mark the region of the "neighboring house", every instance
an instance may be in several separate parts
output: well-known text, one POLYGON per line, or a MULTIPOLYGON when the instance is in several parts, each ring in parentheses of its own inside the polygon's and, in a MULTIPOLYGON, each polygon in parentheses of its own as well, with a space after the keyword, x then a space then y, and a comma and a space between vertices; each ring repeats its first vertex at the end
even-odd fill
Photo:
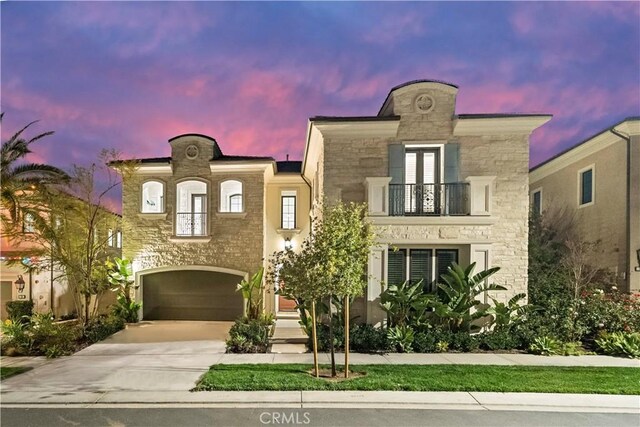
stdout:
POLYGON ((566 210, 572 214, 580 237, 585 241, 598 242, 597 254, 593 260, 594 266, 614 272, 622 290, 635 292, 640 291, 640 117, 630 117, 562 152, 530 170, 530 193, 532 210, 537 213, 553 210, 566 210))
MULTIPOLYGON (((268 157, 225 156, 213 138, 192 133, 171 138, 171 157, 141 159, 133 176, 124 182, 123 217, 125 228, 123 254, 132 260, 144 319, 168 319, 232 320, 243 313, 243 303, 235 285, 265 264, 271 254, 291 243, 294 249, 309 232, 310 218, 320 205, 321 198, 369 203, 369 214, 379 238, 369 260, 369 279, 365 297, 355 302, 353 311, 358 320, 376 324, 386 318, 378 303, 384 284, 423 279, 427 291, 453 261, 463 264, 478 262, 477 271, 496 265, 502 268, 492 281, 508 288, 497 297, 504 300, 527 289, 527 275, 529 134, 550 119, 550 115, 502 114, 455 114, 456 85, 430 81, 416 81, 392 89, 376 117, 316 117, 309 120, 304 162, 277 162, 268 157)), ((267 290, 264 309, 276 313, 293 307, 267 290)))
MULTIPOLYGON (((37 231, 32 217, 27 213, 22 219, 22 223, 17 236, 14 231, 7 233, 0 222, 0 304, 1 308, 0 315, 2 320, 7 319, 6 302, 16 300, 27 300, 31 299, 34 303, 34 311, 44 313, 52 311, 56 317, 74 314, 76 310, 73 294, 63 270, 58 266, 51 263, 50 256, 29 256, 29 253, 46 252, 49 246, 43 245, 42 240, 36 236, 37 231)), ((120 216, 113 213, 115 219, 113 228, 98 231, 97 235, 101 235, 108 239, 107 246, 108 257, 121 257, 122 232, 117 225, 120 221, 120 216)), ((116 301, 114 296, 107 294, 101 301, 102 311, 108 310, 108 305, 116 301)))
MULTIPOLYGON (((241 280, 256 272, 270 255, 290 244, 295 248, 309 231, 309 188, 300 174, 301 162, 275 162, 273 158, 224 155, 214 138, 197 134, 187 134, 171 138, 171 157, 140 159, 133 176, 125 180, 123 187, 123 216, 125 227, 123 255, 132 260, 138 292, 137 299, 142 301, 142 319, 206 320, 232 320, 243 314, 243 299, 235 287, 241 280)), ((273 312, 293 309, 292 304, 269 291, 265 299, 266 310, 273 312)))

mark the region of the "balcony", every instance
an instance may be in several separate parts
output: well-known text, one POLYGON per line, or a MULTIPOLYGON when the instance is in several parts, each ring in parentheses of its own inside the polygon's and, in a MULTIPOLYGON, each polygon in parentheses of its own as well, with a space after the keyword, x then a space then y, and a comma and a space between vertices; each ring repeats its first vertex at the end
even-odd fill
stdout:
POLYGON ((176 213, 176 236, 186 237, 207 236, 207 228, 206 224, 207 216, 207 212, 189 212, 185 213, 176 213))
POLYGON ((465 182, 426 184, 390 184, 391 177, 367 177, 365 183, 367 191, 368 212, 371 217, 404 217, 487 216, 491 216, 492 192, 494 176, 475 176, 466 178, 465 182))

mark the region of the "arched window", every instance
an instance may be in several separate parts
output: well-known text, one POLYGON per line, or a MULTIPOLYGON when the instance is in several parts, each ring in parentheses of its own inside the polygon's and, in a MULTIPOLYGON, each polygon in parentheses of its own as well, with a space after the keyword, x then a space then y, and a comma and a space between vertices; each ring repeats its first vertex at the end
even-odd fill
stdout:
POLYGON ((205 236, 207 233, 207 184, 201 181, 191 180, 181 182, 177 184, 176 224, 176 235, 181 236, 205 236))
POLYGON ((228 180, 221 183, 220 188, 220 212, 226 212, 239 213, 244 211, 243 202, 243 187, 242 182, 235 180, 228 180))
POLYGON ((157 181, 148 181, 142 184, 142 189, 141 212, 144 213, 164 213, 164 183, 157 181))

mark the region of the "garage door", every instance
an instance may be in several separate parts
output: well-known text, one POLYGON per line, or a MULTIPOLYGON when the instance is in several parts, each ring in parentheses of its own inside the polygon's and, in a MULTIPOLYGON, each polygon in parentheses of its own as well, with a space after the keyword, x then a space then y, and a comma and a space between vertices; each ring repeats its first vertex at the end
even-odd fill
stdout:
POLYGON ((241 281, 241 277, 234 275, 216 272, 183 270, 185 271, 176 271, 153 273, 142 276, 143 310, 143 318, 147 320, 234 320, 242 315, 243 309, 243 300, 240 292, 236 292, 236 285, 241 281))

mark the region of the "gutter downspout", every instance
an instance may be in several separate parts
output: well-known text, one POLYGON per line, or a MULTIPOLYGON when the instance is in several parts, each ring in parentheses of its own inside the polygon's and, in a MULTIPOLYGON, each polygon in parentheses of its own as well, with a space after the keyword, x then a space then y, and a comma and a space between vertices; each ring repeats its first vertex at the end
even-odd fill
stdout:
POLYGON ((632 271, 631 262, 631 208, 630 204, 631 200, 631 138, 617 131, 612 126, 610 132, 622 139, 626 141, 627 150, 626 151, 626 188, 626 242, 626 260, 625 258, 626 266, 625 279, 629 292, 631 289, 631 275, 632 271))

